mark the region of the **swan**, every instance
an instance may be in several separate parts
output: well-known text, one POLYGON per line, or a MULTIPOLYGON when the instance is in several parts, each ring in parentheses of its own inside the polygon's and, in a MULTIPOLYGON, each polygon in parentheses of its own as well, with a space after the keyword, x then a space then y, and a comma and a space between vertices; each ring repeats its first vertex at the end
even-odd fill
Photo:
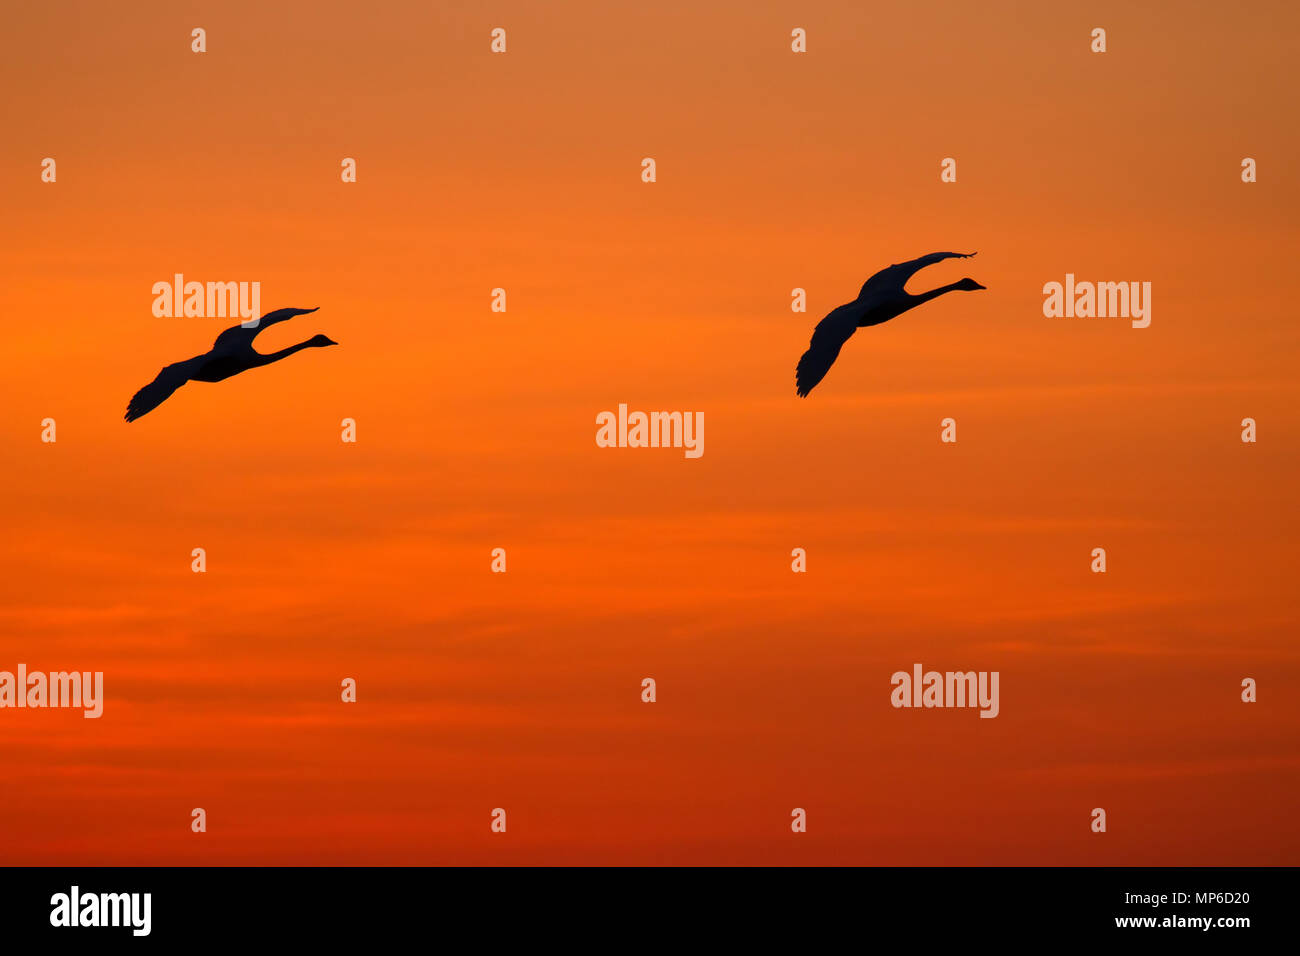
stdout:
POLYGON ((907 262, 892 265, 871 276, 864 284, 857 299, 833 310, 816 326, 808 348, 799 360, 796 370, 797 395, 804 398, 822 380, 836 359, 842 347, 858 328, 880 324, 946 292, 983 290, 987 288, 970 278, 915 295, 905 291, 904 287, 909 278, 922 268, 949 258, 970 258, 977 253, 936 252, 907 262))
POLYGON ((218 382, 244 371, 276 362, 305 348, 332 346, 338 343, 321 334, 273 353, 258 353, 253 348, 253 340, 262 329, 296 316, 316 311, 319 307, 309 309, 287 308, 266 313, 253 327, 235 326, 220 333, 209 352, 186 360, 165 366, 153 381, 139 390, 130 400, 124 418, 131 423, 155 408, 188 381, 218 382))

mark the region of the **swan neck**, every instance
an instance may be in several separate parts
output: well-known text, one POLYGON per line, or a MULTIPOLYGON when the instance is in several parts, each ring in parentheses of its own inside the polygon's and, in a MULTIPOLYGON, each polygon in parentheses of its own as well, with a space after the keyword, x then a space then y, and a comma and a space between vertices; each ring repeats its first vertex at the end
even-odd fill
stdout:
POLYGON ((930 300, 948 292, 957 291, 960 287, 960 283, 956 282, 921 293, 914 297, 918 304, 930 300))
POLYGON ((268 364, 285 358, 301 350, 311 346, 310 340, 299 343, 278 351, 264 355, 262 364, 268 364))

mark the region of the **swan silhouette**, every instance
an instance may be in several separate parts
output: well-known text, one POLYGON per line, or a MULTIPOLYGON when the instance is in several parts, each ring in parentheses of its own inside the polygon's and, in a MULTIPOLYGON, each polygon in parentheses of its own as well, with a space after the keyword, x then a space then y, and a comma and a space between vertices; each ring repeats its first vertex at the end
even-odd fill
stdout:
POLYGON ((139 390, 130 400, 124 417, 127 422, 132 422, 154 409, 188 381, 218 382, 244 371, 278 361, 305 348, 330 346, 339 344, 323 335, 317 335, 308 340, 269 354, 255 352, 252 341, 263 328, 297 316, 317 311, 317 307, 310 309, 286 308, 270 312, 260 318, 254 327, 235 326, 220 333, 209 352, 186 360, 165 366, 153 381, 139 390))
POLYGON ((833 310, 816 326, 808 348, 799 360, 796 370, 797 395, 804 398, 822 380, 836 359, 842 347, 858 328, 881 324, 927 301, 948 292, 982 290, 987 288, 970 278, 915 295, 904 291, 905 282, 920 269, 948 258, 968 258, 975 255, 949 252, 937 252, 906 262, 892 265, 871 276, 862 287, 858 299, 833 310))

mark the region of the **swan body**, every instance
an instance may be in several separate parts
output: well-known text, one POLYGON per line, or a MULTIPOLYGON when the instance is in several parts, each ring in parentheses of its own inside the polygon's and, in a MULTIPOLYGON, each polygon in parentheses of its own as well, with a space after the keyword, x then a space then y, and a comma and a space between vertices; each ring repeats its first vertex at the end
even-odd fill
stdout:
POLYGON ((139 390, 130 400, 124 417, 127 422, 132 422, 155 408, 188 381, 218 382, 244 371, 276 362, 305 348, 338 345, 323 334, 273 353, 259 353, 253 349, 253 339, 266 327, 302 314, 308 314, 318 309, 286 308, 267 313, 253 327, 237 326, 225 330, 218 336, 210 352, 164 367, 153 381, 139 390))
POLYGON ((871 276, 864 284, 857 299, 833 310, 816 326, 808 348, 800 359, 796 369, 797 395, 804 398, 822 380, 836 359, 842 347, 857 329, 880 324, 947 292, 982 290, 986 287, 969 278, 918 294, 907 293, 905 283, 921 268, 949 258, 968 258, 974 255, 949 252, 937 252, 906 262, 892 265, 871 276))

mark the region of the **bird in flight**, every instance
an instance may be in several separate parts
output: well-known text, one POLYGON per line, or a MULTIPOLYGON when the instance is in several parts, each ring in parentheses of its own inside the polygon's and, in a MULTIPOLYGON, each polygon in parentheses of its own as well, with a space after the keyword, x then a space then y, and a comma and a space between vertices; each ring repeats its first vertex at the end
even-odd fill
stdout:
POLYGON ((318 307, 310 309, 286 308, 267 313, 252 327, 238 325, 221 332, 208 353, 165 366, 153 381, 139 390, 130 400, 124 417, 127 422, 134 421, 158 406, 188 381, 218 382, 249 369, 273 363, 305 348, 330 346, 339 344, 323 335, 316 335, 308 340, 269 354, 259 353, 253 349, 253 341, 259 332, 268 326, 287 320, 295 316, 316 311, 318 307))
POLYGON ((987 288, 970 278, 915 295, 904 290, 905 283, 920 269, 948 258, 968 258, 975 255, 949 252, 937 252, 906 262, 892 265, 871 276, 862 287, 858 299, 833 310, 816 326, 808 349, 799 360, 796 370, 797 395, 804 398, 822 380, 836 359, 842 347, 858 328, 881 324, 929 300, 948 292, 982 290, 987 288))

